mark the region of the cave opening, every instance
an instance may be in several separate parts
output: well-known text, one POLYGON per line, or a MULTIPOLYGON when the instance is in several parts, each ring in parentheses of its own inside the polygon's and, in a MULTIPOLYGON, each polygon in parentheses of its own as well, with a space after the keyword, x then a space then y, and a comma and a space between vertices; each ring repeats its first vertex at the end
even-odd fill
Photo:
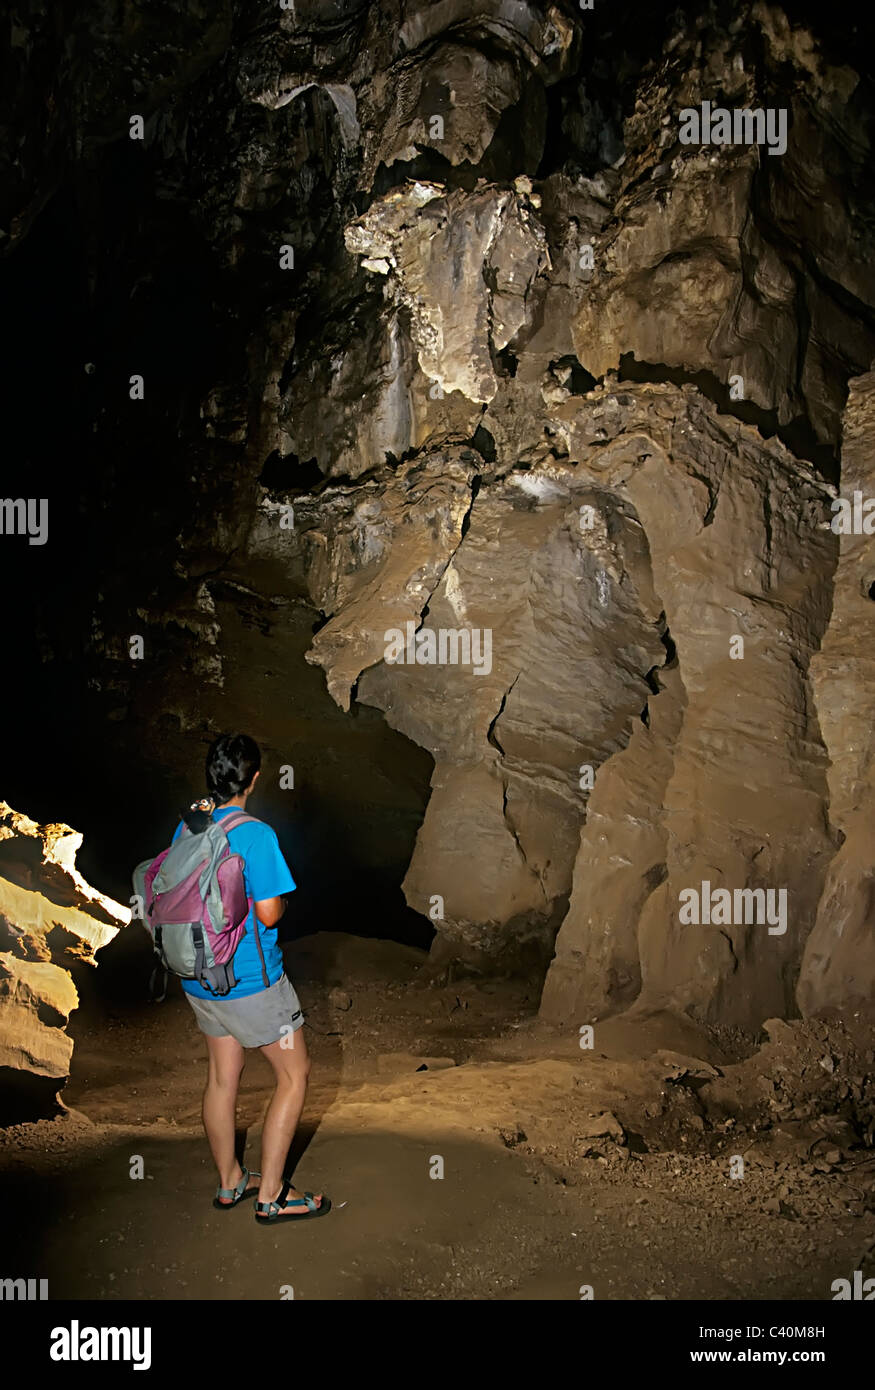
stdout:
POLYGON ((597 384, 597 379, 585 369, 575 355, 570 354, 559 358, 556 362, 551 364, 551 368, 563 383, 572 396, 582 396, 594 389, 597 384))
POLYGON ((280 455, 279 450, 274 450, 265 461, 258 480, 268 491, 276 493, 289 493, 293 491, 307 491, 321 483, 325 476, 315 457, 303 461, 294 453, 280 455))
POLYGON ((203 762, 209 741, 219 733, 239 728, 252 734, 263 751, 262 778, 250 810, 273 827, 298 885, 279 931, 283 941, 322 931, 342 931, 428 949, 435 934, 431 922, 407 906, 401 888, 429 797, 433 760, 423 749, 389 728, 380 712, 358 703, 345 715, 326 693, 322 673, 302 661, 313 627, 311 610, 299 605, 281 609, 269 626, 245 594, 223 594, 217 584, 214 589, 235 663, 258 682, 255 699, 244 675, 229 692, 203 682, 195 694, 173 668, 185 660, 185 634, 163 657, 148 686, 119 708, 112 693, 84 691, 59 703, 48 723, 36 700, 26 727, 30 733, 5 760, 9 803, 29 804, 30 814, 47 821, 64 820, 85 834, 76 863, 87 879, 120 902, 128 901, 132 866, 168 844, 181 810, 204 791, 203 762), (281 661, 274 646, 280 626, 286 635, 281 661))

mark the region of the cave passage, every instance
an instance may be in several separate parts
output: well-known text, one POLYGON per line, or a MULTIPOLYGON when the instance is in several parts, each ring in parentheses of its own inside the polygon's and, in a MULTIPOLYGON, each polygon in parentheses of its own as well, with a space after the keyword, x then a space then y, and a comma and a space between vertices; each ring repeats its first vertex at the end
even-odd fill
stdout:
MULTIPOLYGON (((868 1353, 860 1321, 831 1303, 875 1299, 875 940, 872 916, 872 826, 875 815, 875 572, 869 531, 832 525, 839 494, 851 519, 875 513, 875 19, 835 4, 614 0, 185 0, 52 7, 21 0, 0 63, 0 381, 3 391, 0 809, 0 1313, 22 1300, 62 1339, 85 1321, 154 1324, 157 1375, 203 1355, 186 1316, 194 1301, 595 1301, 627 1377, 667 1372, 714 1332, 729 1340, 780 1323, 782 1366, 822 1322, 833 1381, 847 1352, 868 1353), (161 986, 150 932, 131 914, 134 866, 166 849, 182 810, 205 793, 204 756, 218 733, 248 733, 261 747, 261 777, 246 810, 272 827, 297 886, 279 917, 283 878, 271 837, 252 827, 249 890, 279 933, 241 932, 254 988, 198 998, 190 961, 161 986), (39 536, 23 528, 34 506, 48 507, 39 536), (255 889, 255 863, 271 863, 274 885, 255 889)), ((222 1337, 222 1372, 252 1371, 252 1337, 222 1337)), ((198 951, 213 922, 164 919, 198 951)), ((171 909, 205 900, 198 864, 171 909)), ((234 927, 249 923, 238 859, 234 927)), ((46 1355, 22 1316, 16 1335, 46 1355)))

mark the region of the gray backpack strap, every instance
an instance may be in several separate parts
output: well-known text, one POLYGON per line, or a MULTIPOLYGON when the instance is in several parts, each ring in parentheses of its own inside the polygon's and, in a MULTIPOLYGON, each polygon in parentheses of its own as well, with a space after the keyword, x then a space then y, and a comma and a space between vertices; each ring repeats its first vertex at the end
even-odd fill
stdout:
POLYGON ((269 988, 269 980, 260 934, 261 926, 253 901, 252 910, 255 939, 260 961, 263 982, 265 989, 269 988))

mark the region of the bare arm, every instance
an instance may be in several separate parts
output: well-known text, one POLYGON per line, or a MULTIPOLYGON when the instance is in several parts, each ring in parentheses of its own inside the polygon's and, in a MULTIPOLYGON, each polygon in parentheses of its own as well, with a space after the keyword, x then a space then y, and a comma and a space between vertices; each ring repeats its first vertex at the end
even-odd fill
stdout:
POLYGON ((286 903, 284 897, 274 897, 256 901, 254 905, 258 919, 265 927, 272 927, 276 925, 284 914, 286 903))

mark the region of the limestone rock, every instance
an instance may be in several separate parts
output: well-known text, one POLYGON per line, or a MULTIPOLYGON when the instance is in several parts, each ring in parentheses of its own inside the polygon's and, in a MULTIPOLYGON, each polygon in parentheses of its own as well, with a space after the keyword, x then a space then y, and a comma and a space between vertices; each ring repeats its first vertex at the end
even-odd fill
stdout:
MULTIPOLYGON (((839 533, 839 554, 830 621, 822 645, 812 660, 812 678, 818 718, 831 761, 828 771, 830 822, 841 832, 842 841, 830 866, 813 929, 807 941, 798 986, 798 1001, 805 1015, 829 1008, 870 1008, 875 994, 875 933, 873 929, 873 893, 875 889, 871 826, 875 803, 875 694, 875 656, 869 636, 872 628, 875 569, 871 538, 865 531, 839 533)), ((840 495, 851 509, 850 526, 864 522, 863 502, 875 495, 875 372, 852 380, 845 416, 840 495), (857 522, 852 518, 855 494, 858 502, 857 522)), ((824 524, 840 525, 840 513, 826 512, 824 524)))
POLYGON ((594 241, 594 272, 582 293, 574 325, 575 350, 583 366, 597 377, 618 365, 625 353, 644 363, 682 370, 695 379, 709 373, 726 399, 731 376, 741 377, 745 400, 774 413, 780 426, 807 420, 822 444, 836 450, 845 390, 832 365, 843 351, 867 366, 875 352, 875 338, 861 315, 846 310, 852 296, 871 307, 875 301, 875 276, 863 250, 868 235, 854 208, 848 208, 823 227, 817 209, 840 204, 836 167, 858 167, 866 137, 849 102, 860 84, 857 72, 818 59, 778 9, 757 4, 754 11, 763 36, 763 63, 759 70, 747 59, 745 26, 725 34, 710 30, 710 20, 702 15, 699 42, 681 33, 660 60, 625 127, 626 159, 612 221, 594 241), (774 107, 780 71, 797 73, 786 151, 777 159, 751 146, 680 145, 677 136, 679 111, 698 106, 705 91, 712 92, 715 67, 721 72, 722 108, 774 107), (797 337, 799 295, 803 295, 810 318, 804 344, 797 337))
POLYGON ((575 885, 541 1006, 547 1017, 581 1023, 638 997, 642 1007, 675 1001, 701 1018, 730 1017, 743 1026, 756 1026, 763 1014, 792 1008, 792 985, 811 926, 833 844, 821 822, 826 763, 804 674, 827 622, 822 590, 834 563, 834 539, 822 530, 830 493, 778 443, 764 443, 753 430, 718 417, 687 390, 671 424, 660 423, 655 405, 667 406, 672 394, 649 395, 651 421, 633 418, 596 454, 601 483, 623 488, 649 538, 653 582, 669 640, 665 675, 655 669, 647 720, 596 778, 575 872, 575 885), (680 925, 679 894, 705 881, 735 890, 768 885, 786 889, 790 906, 787 931, 770 935, 766 925, 680 925), (742 553, 726 542, 729 532, 746 536, 742 553), (743 659, 732 659, 734 638, 743 638, 743 659))
POLYGON ((73 1046, 64 1029, 70 1014, 78 1005, 78 995, 69 968, 75 963, 94 963, 94 952, 110 942, 130 917, 130 911, 88 885, 74 864, 83 835, 62 824, 40 825, 0 801, 0 1063, 0 1112, 30 1117, 51 1111, 56 1093, 67 1078, 73 1046))
POLYGON ((70 1013, 77 1007, 78 995, 69 973, 48 961, 22 960, 7 951, 0 954, 0 1067, 52 1078, 62 1083, 68 1075, 73 1043, 63 1030, 70 1013))
POLYGON ((613 1139, 622 1144, 625 1140, 625 1133, 621 1124, 611 1112, 606 1112, 583 1120, 579 1123, 580 1138, 599 1138, 604 1137, 613 1139))
POLYGON ((549 263, 544 231, 522 195, 491 189, 470 196, 456 192, 445 198, 442 186, 418 182, 371 205, 367 213, 346 229, 347 249, 365 257, 365 265, 388 266, 388 286, 410 315, 420 369, 446 392, 459 391, 472 402, 488 405, 499 391, 491 359, 514 339, 533 311, 528 301, 535 279, 549 263))

